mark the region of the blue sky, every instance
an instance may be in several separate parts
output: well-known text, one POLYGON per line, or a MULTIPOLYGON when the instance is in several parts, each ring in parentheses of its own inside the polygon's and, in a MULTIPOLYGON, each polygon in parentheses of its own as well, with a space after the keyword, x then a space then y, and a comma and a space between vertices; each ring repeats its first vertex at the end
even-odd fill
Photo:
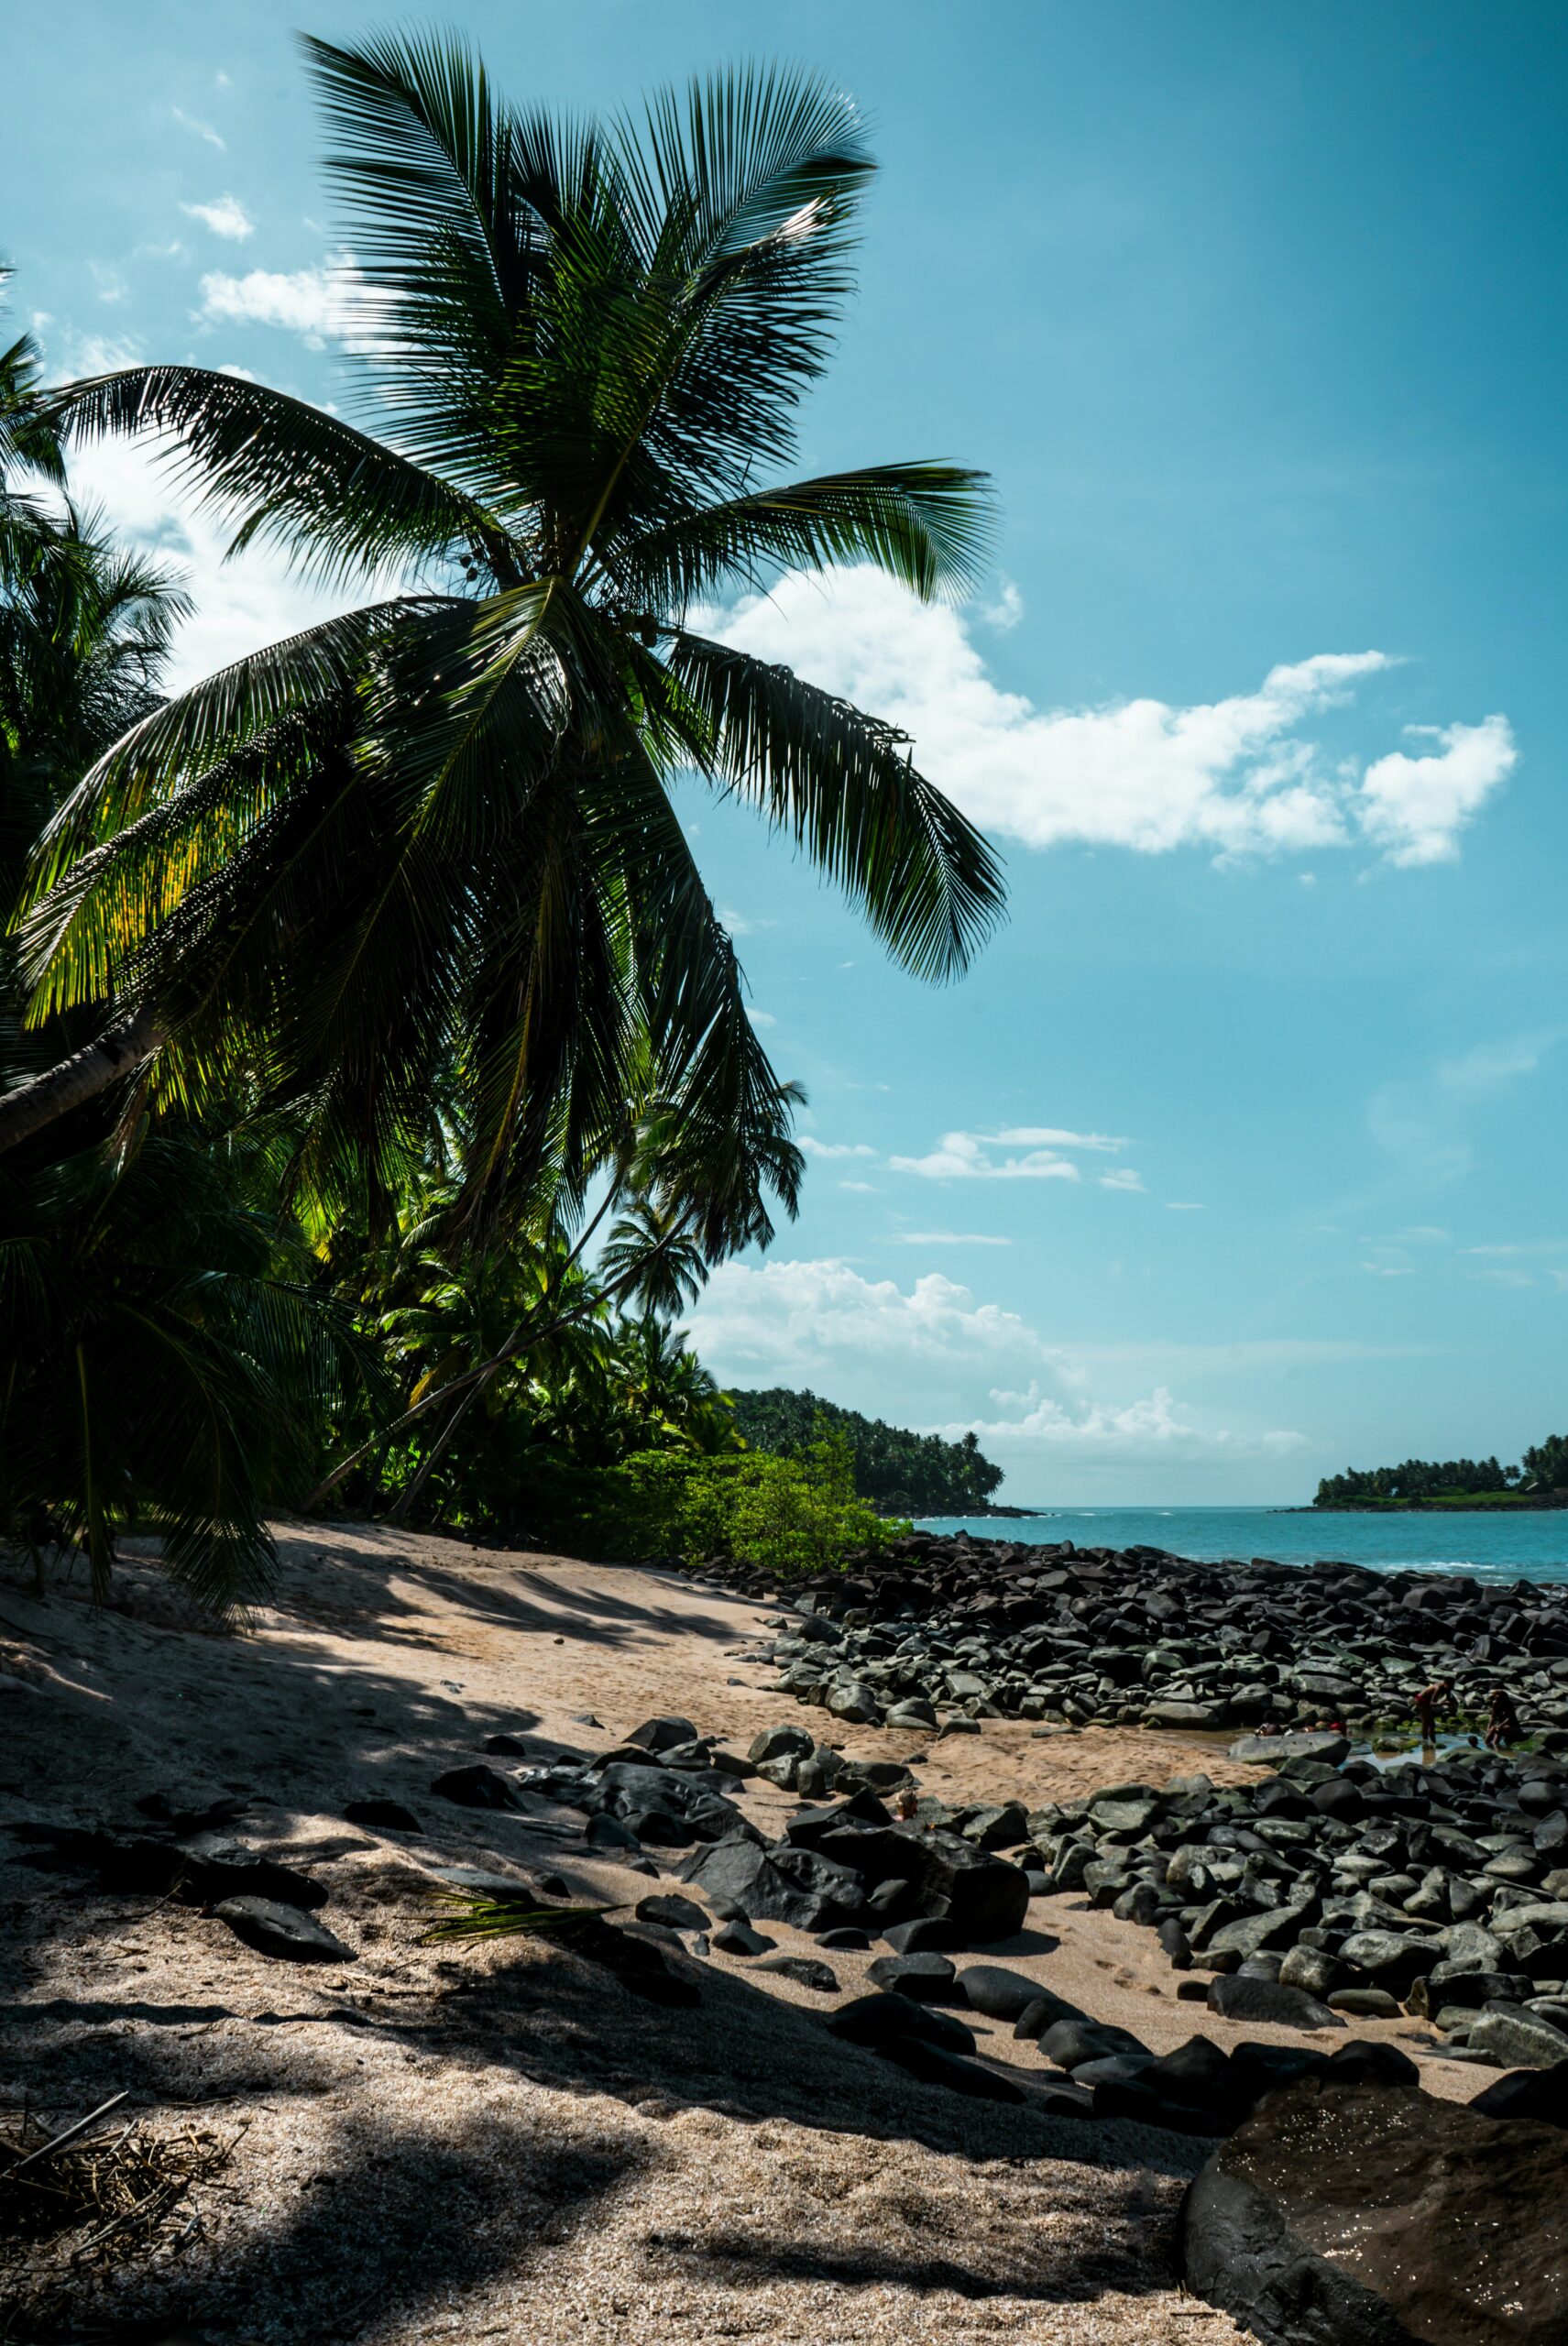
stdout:
MULTIPOLYGON (((715 62, 782 51, 839 77, 864 104, 882 165, 838 365, 807 412, 801 470, 931 455, 988 466, 1002 501, 995 578, 969 608, 925 612, 861 575, 828 594, 793 580, 717 623, 906 725, 927 771, 994 832, 1010 862, 1011 922, 962 985, 932 993, 890 969, 853 918, 743 818, 688 794, 700 853, 741 946, 777 1066, 809 1088, 807 1202, 768 1256, 721 1269, 696 1320, 705 1354, 734 1382, 791 1381, 899 1420, 981 1431, 1017 1498, 1103 1503, 1293 1500, 1344 1463, 1519 1447, 1568 1422, 1564 871, 1564 115, 1568 27, 1560 5, 1091 4, 727 6, 588 0, 564 11, 510 1, 461 13, 501 82, 525 100, 607 107, 715 62)), ((0 249, 18 269, 12 302, 60 374, 137 357, 186 357, 336 400, 345 247, 317 168, 318 131, 286 28, 258 6, 73 4, 10 23, 0 249)), ((187 565, 202 604, 181 654, 189 674, 288 630, 317 605, 274 564, 231 565, 137 450, 110 449, 82 477, 126 529, 187 565)), ((300 20, 334 38, 389 21, 386 10, 323 5, 300 20)))

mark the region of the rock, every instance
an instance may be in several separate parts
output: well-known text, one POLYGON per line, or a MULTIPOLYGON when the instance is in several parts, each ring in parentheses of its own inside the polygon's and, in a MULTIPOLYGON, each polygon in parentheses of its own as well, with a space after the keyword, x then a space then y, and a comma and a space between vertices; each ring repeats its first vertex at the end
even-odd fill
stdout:
POLYGON ((954 1965, 942 1955, 932 1952, 918 1952, 875 1958, 867 1968, 867 1976, 877 1987, 900 1991, 908 1997, 930 2001, 945 2001, 957 1978, 954 1965))
POLYGON ((510 1783, 495 1770, 479 1763, 446 1771, 432 1782, 432 1793, 460 1805, 479 1809, 517 1811, 521 1805, 510 1783))
POLYGON ((860 1682, 851 1682, 829 1690, 826 1706, 831 1716, 851 1724, 878 1725, 882 1718, 882 1711, 870 1687, 860 1682))
POLYGON ((1347 1738, 1336 1733, 1324 1731, 1290 1732, 1274 1737, 1248 1736, 1231 1745, 1229 1756, 1234 1760, 1266 1762, 1277 1768, 1285 1760, 1313 1759, 1336 1768, 1350 1757, 1352 1746, 1347 1738))
POLYGON ((589 1847, 633 1851, 640 1851, 641 1846, 637 1836, 622 1819, 607 1812, 598 1812, 589 1816, 585 1832, 585 1841, 589 1847))
POLYGON ((1441 1959, 1442 1951, 1431 1940, 1410 1937, 1385 1929, 1371 1929, 1354 1933, 1344 1940, 1339 1951, 1343 1963, 1368 1975, 1380 1983, 1406 1993, 1416 1979, 1432 1970, 1441 1959))
POLYGON ((747 1757, 753 1765, 773 1762, 792 1756, 801 1760, 809 1757, 814 1747, 814 1738, 807 1729, 794 1724, 779 1724, 762 1730, 748 1748, 747 1757))
POLYGON ((1336 1957, 1322 1950, 1298 1943, 1284 1956, 1277 1977, 1281 1985, 1299 1989, 1322 2001, 1344 1980, 1344 1967, 1336 1957))
POLYGON ((660 1847, 687 1847, 695 1842, 711 1843, 734 1837, 761 1838, 732 1801, 675 1770, 616 1760, 601 1770, 594 1787, 579 1803, 592 1811, 606 1812, 624 1821, 642 1843, 660 1847))
POLYGON ((1471 2110, 1491 2119, 1528 2120, 1568 2129, 1568 2057, 1549 2067, 1514 2070, 1483 2089, 1468 2105, 1471 2110))
POLYGON ((675 1894, 656 1894, 642 1898, 637 1902, 634 1912, 639 1921, 662 1924, 677 1932, 707 1929, 710 1918, 706 1911, 692 1901, 675 1894))
POLYGON ((255 1896, 241 1895, 223 1900, 213 1911, 243 1942, 257 1951, 278 1958, 300 1961, 353 1961, 356 1955, 323 1925, 296 1906, 255 1896))
POLYGON ((939 1918, 921 1916, 885 1928, 883 1933, 883 1940, 900 1955, 913 1955, 935 1952, 958 1947, 962 1944, 961 1935, 951 1924, 939 1918))
POLYGON ((1305 1992, 1269 1980, 1239 1975, 1212 1979, 1206 1995, 1209 2007, 1224 2017, 1255 2023, 1266 2023, 1310 2030, 1343 2026, 1337 2014, 1305 1992))
POLYGON ((1199 2034, 1168 2054, 1150 2062, 1143 2071, 1140 2082, 1161 2099, 1197 2110, 1223 2124, 1228 2118, 1232 2097, 1230 2057, 1209 2039, 1199 2034))
POLYGON ((185 1845, 182 1891, 187 1897, 214 1906, 222 1900, 247 1897, 312 1910, 326 1904, 328 1891, 307 1876, 237 1841, 211 1833, 195 1836, 185 1845))
POLYGON ((375 1830, 414 1833, 422 1829, 419 1819, 402 1804, 393 1800, 374 1798, 346 1803, 343 1811, 345 1820, 353 1825, 375 1830))
POLYGON ((1190 2188, 1181 2214, 1179 2253, 1187 2286, 1275 2346, 1558 2346, 1568 2290, 1568 2235, 1562 2215, 1568 2186, 1568 2144, 1546 2127, 1497 2121, 1409 2088, 1343 2085, 1309 2077, 1266 2101, 1213 2156, 1190 2188))
POLYGON ((1522 2011, 1491 2010, 1482 2012, 1470 2027, 1467 2042, 1469 2051, 1487 2053, 1511 2068, 1554 2068, 1564 2058, 1565 2035, 1554 2025, 1522 2011))
POLYGON ((711 1942, 713 1947, 722 1952, 739 1957, 751 1957, 766 1953, 776 1946, 776 1941, 753 1930, 743 1921, 730 1921, 713 1933, 711 1942))
POLYGON ((1081 2020, 1084 2016, 1076 2006, 1052 1990, 1036 1988, 1035 1997, 1015 2020, 1014 2032, 1015 2039, 1036 2042, 1058 2022, 1063 2020, 1081 2020))
POLYGON ((926 1732, 937 1725, 937 1713, 933 1705, 923 1697, 905 1697, 888 1708, 884 1722, 886 1727, 926 1732))
POLYGON ((1128 2032, 1110 2023, 1097 2023, 1081 2017, 1056 2021, 1039 2039, 1041 2054, 1059 2067, 1070 2073, 1086 2063, 1114 2055, 1148 2055, 1148 2048, 1128 2032))
POLYGON ((1025 2098, 1023 2087, 937 2045, 909 2036, 893 2039, 879 2049, 885 2057, 922 2082, 938 2085, 969 2097, 1012 2104, 1022 2103, 1025 2098))
POLYGON ((1142 1726, 1150 1729, 1212 1731, 1224 1726, 1228 1707, 1223 1703, 1207 1703, 1177 1699, 1168 1699, 1152 1703, 1142 1712, 1142 1726))
POLYGON ((1321 2074, 1329 2080, 1342 2084, 1363 2084, 1390 2087, 1419 2087, 1421 2078, 1418 2064, 1388 2042, 1354 2039, 1340 2046, 1328 2056, 1321 2074))
POLYGON ((719 1840, 700 1848, 678 1866, 678 1876, 711 1895, 717 1894, 731 1901, 750 1921, 776 1920, 810 1932, 856 1921, 862 1906, 861 1884, 856 1874, 811 1850, 780 1844, 768 1850, 751 1838, 719 1840))
POLYGON ((879 2047, 899 2037, 915 2037, 959 2055, 972 2054, 975 2048, 974 2034, 958 2020, 894 1990, 860 1997, 828 2018, 826 2025, 836 2035, 864 2046, 879 2047))
POLYGON ((1210 1937, 1207 1949, 1212 1956, 1234 1952, 1244 1959, 1255 1956, 1262 1949, 1290 1942, 1301 1926, 1303 1910, 1297 1907, 1284 1907, 1251 1914, 1223 1925, 1210 1937))
POLYGON ((624 1741, 655 1755, 673 1748, 697 1740, 697 1730, 691 1721, 676 1716, 664 1716, 648 1719, 629 1733, 624 1741))
POLYGON ((960 1975, 959 1982, 970 2007, 991 2018, 1009 2022, 1016 2022, 1026 2010, 1042 1998, 1038 1984, 1019 1973, 996 1966, 970 1966, 960 1975))
POLYGON ((527 1757, 527 1746, 523 1741, 509 1734, 499 1733, 487 1738, 481 1748, 488 1755, 523 1758, 527 1757))
POLYGON ((771 1957, 758 1962, 755 1967, 757 1970, 776 1973, 817 1992, 830 1994, 838 1993, 838 1978, 828 1965, 814 1957, 784 1955, 771 1957))
POLYGON ((1396 1997, 1386 1989, 1375 1987, 1356 1988, 1348 1987, 1334 1990, 1325 1998, 1329 2009, 1339 2013, 1362 2018, 1398 2018, 1402 2008, 1396 1997))

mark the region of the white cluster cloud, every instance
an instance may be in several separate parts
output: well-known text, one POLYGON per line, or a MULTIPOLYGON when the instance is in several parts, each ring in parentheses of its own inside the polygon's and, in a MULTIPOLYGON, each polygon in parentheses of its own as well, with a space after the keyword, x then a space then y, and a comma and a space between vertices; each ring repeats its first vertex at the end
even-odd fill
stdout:
POLYGON ((239 202, 231 194, 226 193, 210 203, 182 203, 181 208, 187 215, 203 223, 213 233, 226 240, 243 242, 253 234, 255 225, 239 202))
MULTIPOLYGON (((931 1179, 1062 1179, 1076 1182, 1082 1178, 1080 1166, 1061 1151, 1118 1151, 1128 1145, 1124 1139, 1104 1135, 1083 1135, 1058 1127, 1008 1127, 992 1135, 955 1130, 944 1134, 936 1147, 922 1157, 893 1156, 888 1161, 891 1169, 931 1179)), ((1129 1168, 1101 1176, 1103 1186, 1124 1189, 1141 1189, 1141 1178, 1129 1168)))
MULTIPOLYGON (((937 1429, 950 1439, 972 1430, 982 1442, 1030 1445, 1043 1452, 1146 1458, 1183 1454, 1286 1455, 1306 1445, 1303 1434, 1281 1429, 1246 1437, 1197 1425, 1163 1385, 1147 1396, 1120 1407, 1101 1403, 1070 1404, 1034 1392, 1023 1416, 970 1420, 937 1429)), ((996 1400, 1016 1398, 993 1394, 996 1400)))
POLYGON ((1395 864, 1425 864, 1453 858, 1461 830, 1514 768, 1517 751, 1505 717, 1415 732, 1431 747, 1387 753, 1365 769, 1329 753, 1304 730, 1309 720, 1348 701, 1360 683, 1395 664, 1386 652, 1326 653, 1274 668, 1255 690, 1183 708, 1147 696, 1086 708, 1045 710, 996 685, 958 611, 927 605, 871 567, 850 567, 826 582, 794 575, 705 622, 738 648, 789 665, 907 731, 924 771, 983 827, 1041 850, 1069 842, 1157 852, 1198 846, 1223 857, 1260 856, 1367 844, 1395 864))
POLYGON ((352 331, 363 297, 363 281, 350 257, 344 253, 315 266, 284 273, 257 268, 238 276, 221 271, 207 272, 201 280, 203 319, 270 325, 295 332, 319 343, 329 335, 342 336, 352 331))
MULTIPOLYGON (((842 1392, 849 1378, 861 1406, 877 1412, 879 1385, 897 1385, 886 1409, 954 1437, 970 1428, 1025 1464, 1032 1454, 1139 1457, 1277 1455, 1300 1447, 1303 1436, 1283 1430, 1245 1436, 1198 1423, 1164 1384, 1129 1400, 1094 1398, 1088 1369, 1047 1345, 1019 1314, 977 1300, 970 1289, 937 1273, 923 1274, 907 1290, 890 1279, 870 1279, 840 1258, 723 1264, 715 1273, 692 1318, 693 1338, 720 1380, 741 1384, 782 1382, 842 1392), (953 1419, 951 1388, 977 1372, 985 1378, 992 1413, 953 1419), (1003 1390, 990 1380, 1015 1365, 1026 1381, 1020 1391, 1003 1390), (947 1404, 923 1409, 916 1394, 939 1383, 947 1404)), ((933 1232, 922 1243, 975 1243, 933 1232)))
POLYGON ((892 1279, 868 1280, 840 1258, 799 1261, 769 1260, 757 1266, 733 1261, 717 1267, 692 1318, 693 1334, 702 1354, 720 1376, 745 1378, 762 1367, 777 1376, 818 1372, 834 1359, 853 1365, 886 1359, 948 1364, 958 1360, 1036 1362, 1046 1356, 1046 1347, 1017 1314, 976 1301, 969 1289, 935 1272, 920 1276, 907 1293, 892 1279))

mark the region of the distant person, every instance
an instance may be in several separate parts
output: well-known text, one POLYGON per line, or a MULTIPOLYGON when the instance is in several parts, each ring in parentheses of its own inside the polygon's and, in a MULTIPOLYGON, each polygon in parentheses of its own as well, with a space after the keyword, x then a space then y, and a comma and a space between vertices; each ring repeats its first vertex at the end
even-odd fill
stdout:
POLYGON ((1521 1741, 1523 1732, 1513 1700, 1506 1689, 1499 1687, 1493 1692, 1485 1739, 1486 1747, 1495 1750, 1502 1749, 1521 1741))
POLYGON ((1414 1715, 1418 1723, 1423 1746, 1434 1746, 1436 1739, 1436 1715, 1440 1705, 1445 1709, 1452 1709, 1454 1700, 1453 1684, 1445 1679, 1437 1679, 1422 1688, 1414 1698, 1414 1715))

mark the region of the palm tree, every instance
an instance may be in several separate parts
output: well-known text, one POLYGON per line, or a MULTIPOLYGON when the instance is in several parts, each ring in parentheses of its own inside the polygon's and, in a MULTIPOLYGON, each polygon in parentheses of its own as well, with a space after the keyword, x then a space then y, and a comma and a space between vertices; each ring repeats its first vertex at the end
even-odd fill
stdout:
POLYGON ((0 1150, 141 1062, 156 1094, 198 1102, 243 1060, 278 1100, 308 1103, 311 1163, 379 1173, 420 1116, 437 1070, 458 1071, 472 1128, 463 1211, 473 1219, 549 1166, 579 1195, 639 1090, 656 1091, 710 1163, 710 1249, 772 1233, 765 1191, 792 1210, 803 1167, 788 1138, 789 1105, 746 1014, 742 972, 703 884, 672 790, 687 774, 751 806, 847 891, 898 959, 933 981, 959 972, 1002 906, 1000 871, 984 839, 915 769, 901 736, 828 694, 705 635, 693 621, 707 600, 791 568, 872 562, 927 597, 969 586, 984 552, 988 510, 981 476, 946 464, 895 464, 773 486, 849 287, 850 227, 872 168, 850 102, 830 85, 788 71, 741 71, 652 101, 641 126, 565 121, 507 105, 457 39, 377 38, 352 49, 306 41, 366 291, 357 333, 368 407, 385 438, 258 384, 185 366, 137 367, 71 387, 53 411, 67 435, 155 430, 241 545, 271 537, 318 576, 406 584, 229 668, 145 720, 97 763, 53 826, 36 865, 26 938, 38 1013, 93 1003, 105 1022, 96 1048, 0 1102, 0 1150))

